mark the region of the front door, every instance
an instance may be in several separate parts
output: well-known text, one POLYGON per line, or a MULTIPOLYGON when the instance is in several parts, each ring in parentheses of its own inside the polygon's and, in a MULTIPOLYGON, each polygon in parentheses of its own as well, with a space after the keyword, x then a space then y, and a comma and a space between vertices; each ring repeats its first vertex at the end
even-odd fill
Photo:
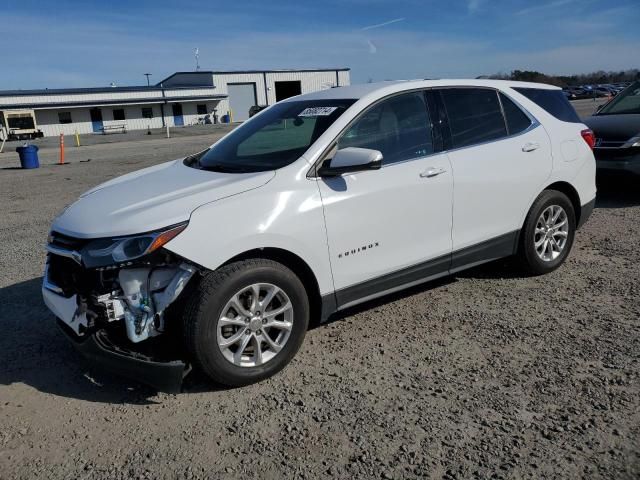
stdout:
POLYGON ((90 117, 92 125, 92 132, 102 132, 103 126, 103 120, 101 110, 98 108, 94 108, 90 110, 90 117))
POLYGON ((320 178, 318 182, 324 210, 330 258, 338 304, 343 307, 368 297, 425 279, 448 270, 451 250, 452 196, 452 171, 446 154, 434 152, 430 122, 423 92, 410 92, 389 98, 371 107, 355 121, 338 140, 334 150, 349 147, 369 148, 381 151, 384 157, 382 168, 334 178, 320 178))
POLYGON ((183 126, 184 122, 182 106, 181 104, 172 104, 172 110, 174 121, 174 126, 183 126))

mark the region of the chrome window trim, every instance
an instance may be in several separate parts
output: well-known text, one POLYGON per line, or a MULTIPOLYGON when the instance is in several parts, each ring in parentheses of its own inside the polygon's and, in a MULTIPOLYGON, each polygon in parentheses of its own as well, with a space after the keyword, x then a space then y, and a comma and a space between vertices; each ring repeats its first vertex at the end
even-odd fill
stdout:
POLYGON ((447 153, 452 152, 457 152, 461 150, 483 146, 488 144, 500 142, 504 140, 512 139, 530 132, 542 124, 536 122, 531 124, 528 128, 522 131, 512 135, 509 135, 505 137, 501 137, 497 139, 489 140, 484 142, 478 143, 472 145, 455 148, 443 151, 447 153))
POLYGON ((531 121, 531 125, 526 129, 514 134, 509 134, 502 137, 468 145, 442 150, 447 153, 459 151, 465 149, 472 148, 502 141, 508 139, 516 138, 529 132, 541 125, 539 121, 525 108, 518 102, 508 95, 504 91, 494 87, 474 86, 446 86, 444 87, 432 87, 432 90, 450 89, 457 88, 467 88, 491 90, 495 91, 499 102, 505 124, 506 131, 509 131, 503 109, 499 94, 502 93, 519 108, 520 108, 531 121))
MULTIPOLYGON (((327 154, 335 145, 339 137, 345 133, 364 113, 374 106, 392 97, 408 93, 424 92, 448 89, 477 89, 492 90, 496 93, 507 132, 509 131, 499 94, 501 93, 511 100, 531 121, 531 125, 526 129, 514 134, 509 134, 503 137, 461 147, 446 149, 423 156, 417 157, 382 165, 380 170, 395 165, 419 160, 437 155, 485 145, 509 139, 515 138, 530 132, 541 125, 537 118, 530 113, 521 103, 514 99, 503 90, 495 87, 466 85, 451 85, 449 86, 439 86, 415 88, 393 93, 380 98, 370 104, 364 109, 346 126, 337 135, 329 144, 311 167, 306 176, 310 180, 317 180, 322 178, 315 174, 327 154)), ((431 114, 427 106, 427 111, 431 121, 431 114)))

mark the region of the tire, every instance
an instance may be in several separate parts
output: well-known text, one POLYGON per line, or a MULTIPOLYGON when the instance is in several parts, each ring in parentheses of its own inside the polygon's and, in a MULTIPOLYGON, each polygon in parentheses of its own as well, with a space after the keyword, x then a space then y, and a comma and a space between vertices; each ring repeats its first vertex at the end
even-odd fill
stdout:
POLYGON ((572 247, 576 229, 576 220, 574 208, 568 197, 561 192, 553 190, 545 190, 537 197, 527 215, 520 237, 520 242, 518 255, 521 264, 528 273, 535 275, 540 275, 548 273, 558 268, 566 259, 572 247), (551 228, 547 227, 545 219, 552 219, 558 213, 557 219, 551 228), (544 238, 549 239, 545 245, 544 238), (561 221, 564 216, 566 222, 561 221))
POLYGON ((296 354, 304 339, 309 323, 309 300, 303 284, 293 272, 282 264, 267 259, 250 259, 232 263, 205 275, 187 301, 185 309, 184 324, 185 343, 192 359, 209 377, 218 383, 233 387, 251 384, 272 376, 286 366, 296 354), (258 292, 258 299, 266 304, 253 304, 255 287, 258 292), (260 312, 260 307, 265 307, 266 311, 260 312), (280 309, 284 312, 273 316, 280 309), (269 301, 268 295, 274 295, 269 301))

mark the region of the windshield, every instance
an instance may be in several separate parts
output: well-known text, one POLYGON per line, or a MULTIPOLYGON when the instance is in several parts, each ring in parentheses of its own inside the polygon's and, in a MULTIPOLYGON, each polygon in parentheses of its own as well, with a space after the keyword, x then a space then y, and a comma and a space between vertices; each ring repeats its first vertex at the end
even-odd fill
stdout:
POLYGON ((640 114, 640 82, 635 82, 620 93, 609 103, 602 108, 598 114, 599 115, 622 114, 640 114))
POLYGON ((298 159, 355 100, 317 100, 284 102, 276 104, 257 116, 247 121, 201 155, 197 155, 188 160, 190 166, 207 170, 231 173, 241 173, 273 170, 288 165, 298 159))

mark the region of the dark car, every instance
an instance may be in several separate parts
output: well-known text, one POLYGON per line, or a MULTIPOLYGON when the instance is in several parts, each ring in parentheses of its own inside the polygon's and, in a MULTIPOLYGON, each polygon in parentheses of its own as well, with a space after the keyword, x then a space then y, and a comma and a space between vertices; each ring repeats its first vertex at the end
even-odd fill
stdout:
POLYGON ((261 111, 267 108, 267 106, 265 105, 253 105, 249 110, 249 117, 252 117, 261 111))
POLYGON ((587 98, 600 97, 606 97, 610 95, 609 92, 596 86, 594 86, 588 85, 584 87, 587 98))
POLYGON ((598 171, 603 172, 619 171, 628 172, 640 175, 640 80, 633 83, 610 101, 601 107, 596 114, 584 121, 593 130, 596 139, 594 149, 598 171))

